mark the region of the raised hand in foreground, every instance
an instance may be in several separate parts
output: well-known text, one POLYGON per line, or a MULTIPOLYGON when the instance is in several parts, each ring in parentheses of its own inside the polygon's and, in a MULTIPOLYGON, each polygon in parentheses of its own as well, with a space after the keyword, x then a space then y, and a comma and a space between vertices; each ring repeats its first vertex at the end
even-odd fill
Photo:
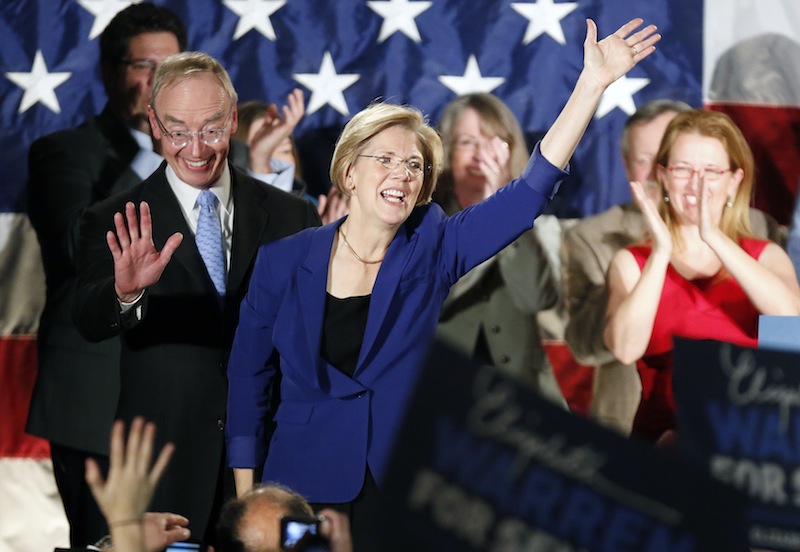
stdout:
POLYGON ((124 422, 116 421, 112 429, 110 449, 110 463, 108 478, 104 480, 96 463, 92 458, 86 461, 86 480, 94 497, 107 521, 116 552, 155 552, 174 542, 188 538, 191 532, 185 527, 189 521, 183 516, 167 513, 145 513, 157 485, 167 466, 174 449, 172 443, 165 445, 154 464, 152 458, 155 426, 138 417, 132 422, 126 443, 124 437, 124 422))

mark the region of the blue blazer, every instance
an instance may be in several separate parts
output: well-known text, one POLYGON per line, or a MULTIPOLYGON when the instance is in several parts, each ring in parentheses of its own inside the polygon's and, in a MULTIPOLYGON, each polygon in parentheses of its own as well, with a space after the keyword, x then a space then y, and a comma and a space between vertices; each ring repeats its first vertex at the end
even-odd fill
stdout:
POLYGON ((390 243, 373 288, 365 333, 354 375, 351 379, 321 358, 320 351, 329 260, 335 234, 342 220, 302 232, 260 248, 248 292, 241 306, 240 319, 228 367, 229 391, 226 431, 229 465, 235 468, 264 468, 263 480, 285 484, 313 502, 339 503, 353 500, 361 490, 368 465, 379 487, 386 478, 393 440, 401 424, 405 407, 434 337, 440 310, 452 284, 472 268, 497 253, 533 225, 533 221, 556 192, 565 173, 540 156, 537 147, 523 175, 483 202, 448 218, 436 203, 417 207, 390 243), (280 403, 272 412, 270 386, 280 373, 280 403), (276 425, 268 445, 266 436, 273 421, 276 425))

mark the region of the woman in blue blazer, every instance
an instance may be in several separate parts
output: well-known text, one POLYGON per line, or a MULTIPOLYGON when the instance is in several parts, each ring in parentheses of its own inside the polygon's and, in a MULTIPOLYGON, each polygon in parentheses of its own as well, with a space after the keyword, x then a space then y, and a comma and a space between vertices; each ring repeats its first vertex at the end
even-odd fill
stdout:
MULTIPOLYGON (((442 165, 442 143, 417 109, 376 103, 353 117, 338 140, 331 168, 332 183, 350 198, 350 216, 319 228, 309 229, 261 248, 241 314, 228 369, 229 395, 226 431, 229 463, 234 469, 238 495, 252 488, 254 469, 264 467, 264 479, 288 485, 312 502, 357 505, 385 480, 391 446, 406 404, 435 333, 439 312, 452 284, 472 268, 492 256, 532 227, 533 221, 556 192, 568 162, 606 88, 652 52, 660 34, 637 18, 598 43, 595 24, 589 19, 582 72, 566 106, 533 153, 522 176, 483 201, 448 218, 438 205, 429 203, 442 165), (273 385, 279 383, 279 403, 272 409, 273 385), (268 444, 266 440, 273 422, 275 426, 268 444)), ((360 513, 349 509, 357 527, 360 513)))

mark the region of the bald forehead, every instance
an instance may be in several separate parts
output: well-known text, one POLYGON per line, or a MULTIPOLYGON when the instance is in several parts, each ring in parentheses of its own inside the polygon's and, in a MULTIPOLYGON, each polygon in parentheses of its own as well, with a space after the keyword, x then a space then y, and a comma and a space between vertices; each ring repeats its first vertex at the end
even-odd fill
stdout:
POLYGON ((242 519, 239 531, 241 541, 244 543, 248 552, 280 552, 280 519, 289 513, 284 506, 276 504, 267 497, 263 496, 256 496, 249 501, 246 512, 242 519))

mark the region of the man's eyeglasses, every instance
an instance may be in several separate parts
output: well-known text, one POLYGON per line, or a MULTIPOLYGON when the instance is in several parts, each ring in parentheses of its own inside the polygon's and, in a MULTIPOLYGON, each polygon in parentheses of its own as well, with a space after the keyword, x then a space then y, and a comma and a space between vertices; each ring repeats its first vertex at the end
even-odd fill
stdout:
POLYGON ((124 59, 119 61, 120 63, 127 66, 133 70, 137 72, 143 73, 148 72, 155 72, 159 64, 159 63, 153 60, 149 59, 124 59))
POLYGON ((231 115, 229 114, 224 127, 218 128, 212 128, 195 132, 191 131, 167 131, 154 109, 153 111, 154 117, 162 133, 174 147, 180 148, 186 146, 191 143, 195 136, 203 143, 207 145, 212 145, 218 143, 225 135, 228 129, 228 122, 231 115))
POLYGON ((693 177, 695 173, 696 173, 707 181, 716 181, 724 174, 731 171, 731 169, 722 169, 714 167, 707 167, 696 169, 688 165, 669 165, 665 168, 672 174, 673 178, 681 180, 687 180, 693 177))
POLYGON ((391 171, 403 165, 408 174, 413 177, 418 177, 424 173, 429 173, 433 167, 429 164, 426 164, 418 158, 414 157, 406 159, 397 156, 385 155, 362 155, 357 156, 360 157, 370 158, 374 159, 387 170, 391 171))

